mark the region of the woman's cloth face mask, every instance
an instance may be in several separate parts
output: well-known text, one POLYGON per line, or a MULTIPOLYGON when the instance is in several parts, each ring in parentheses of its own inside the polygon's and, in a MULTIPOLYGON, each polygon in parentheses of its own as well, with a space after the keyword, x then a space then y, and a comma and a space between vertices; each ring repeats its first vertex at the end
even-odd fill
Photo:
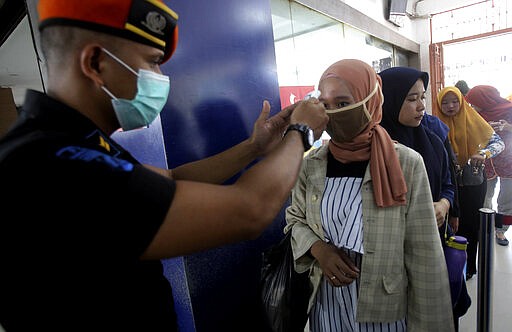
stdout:
POLYGON ((163 109, 166 103, 170 89, 170 80, 168 76, 159 74, 148 70, 139 69, 138 73, 106 49, 101 49, 107 54, 135 75, 137 76, 137 92, 135 97, 131 100, 116 98, 104 85, 102 88, 112 99, 112 104, 117 117, 122 129, 125 131, 147 126, 154 121, 163 109))
POLYGON ((366 104, 371 97, 378 91, 379 87, 377 83, 374 89, 364 100, 335 110, 326 110, 329 117, 329 121, 326 128, 327 132, 334 141, 342 143, 350 141, 363 131, 371 120, 371 116, 366 106, 366 104))

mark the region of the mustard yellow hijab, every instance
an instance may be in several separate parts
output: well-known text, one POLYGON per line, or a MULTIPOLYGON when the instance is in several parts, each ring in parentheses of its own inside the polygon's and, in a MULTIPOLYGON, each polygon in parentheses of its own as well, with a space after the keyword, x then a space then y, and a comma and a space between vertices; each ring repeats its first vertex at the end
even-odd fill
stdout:
POLYGON ((451 86, 442 89, 437 96, 438 117, 450 128, 448 135, 450 142, 457 157, 458 163, 461 165, 465 164, 472 155, 476 154, 480 150, 486 147, 490 139, 494 132, 493 128, 481 117, 475 109, 471 107, 463 97, 459 89, 451 86), (441 110, 442 98, 449 92, 453 92, 458 98, 460 105, 459 112, 454 116, 446 116, 441 110))

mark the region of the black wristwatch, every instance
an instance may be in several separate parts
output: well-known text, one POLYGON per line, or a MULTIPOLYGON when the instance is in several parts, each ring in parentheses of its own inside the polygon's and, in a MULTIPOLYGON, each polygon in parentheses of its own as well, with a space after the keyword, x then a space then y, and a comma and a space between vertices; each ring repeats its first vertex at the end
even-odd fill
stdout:
POLYGON ((291 130, 296 130, 302 133, 302 139, 304 147, 304 150, 307 151, 311 148, 314 142, 314 134, 312 129, 308 126, 304 124, 292 124, 290 125, 289 125, 284 134, 285 135, 291 130))

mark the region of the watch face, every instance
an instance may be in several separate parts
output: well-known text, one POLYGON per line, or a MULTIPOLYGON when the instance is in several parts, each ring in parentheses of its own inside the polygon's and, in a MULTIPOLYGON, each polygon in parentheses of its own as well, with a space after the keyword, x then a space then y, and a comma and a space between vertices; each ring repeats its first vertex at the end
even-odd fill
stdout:
POLYGON ((312 129, 308 129, 308 135, 307 133, 308 142, 311 146, 313 145, 315 140, 314 139, 314 134, 312 129))

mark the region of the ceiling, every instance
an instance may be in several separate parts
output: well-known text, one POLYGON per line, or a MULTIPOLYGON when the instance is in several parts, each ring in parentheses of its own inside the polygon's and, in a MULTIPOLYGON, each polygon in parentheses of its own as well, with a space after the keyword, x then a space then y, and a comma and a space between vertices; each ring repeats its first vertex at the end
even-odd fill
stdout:
POLYGON ((0 0, 0 45, 2 45, 5 40, 10 34, 17 25, 22 18, 26 13, 26 9, 24 1, 0 0))
POLYGON ((15 0, 0 0, 0 87, 7 87, 12 88, 16 105, 22 105, 27 87, 42 91, 43 86, 33 40, 31 28, 27 14, 25 1, 15 0))
POLYGON ((26 89, 28 88, 42 91, 42 81, 38 64, 37 58, 31 36, 30 25, 26 16, 25 16, 0 48, 0 86, 12 88, 16 105, 22 105, 26 89))
MULTIPOLYGON (((35 10, 37 0, 0 0, 0 87, 9 87, 13 89, 13 93, 16 105, 20 105, 23 103, 25 92, 27 88, 43 91, 42 77, 37 55, 35 51, 33 34, 31 30, 31 26, 27 14, 27 7, 35 10)), ((408 0, 408 7, 422 13, 439 11, 443 8, 454 8, 459 5, 477 2, 476 0, 408 0)), ((34 11, 29 10, 29 14, 34 11)))

